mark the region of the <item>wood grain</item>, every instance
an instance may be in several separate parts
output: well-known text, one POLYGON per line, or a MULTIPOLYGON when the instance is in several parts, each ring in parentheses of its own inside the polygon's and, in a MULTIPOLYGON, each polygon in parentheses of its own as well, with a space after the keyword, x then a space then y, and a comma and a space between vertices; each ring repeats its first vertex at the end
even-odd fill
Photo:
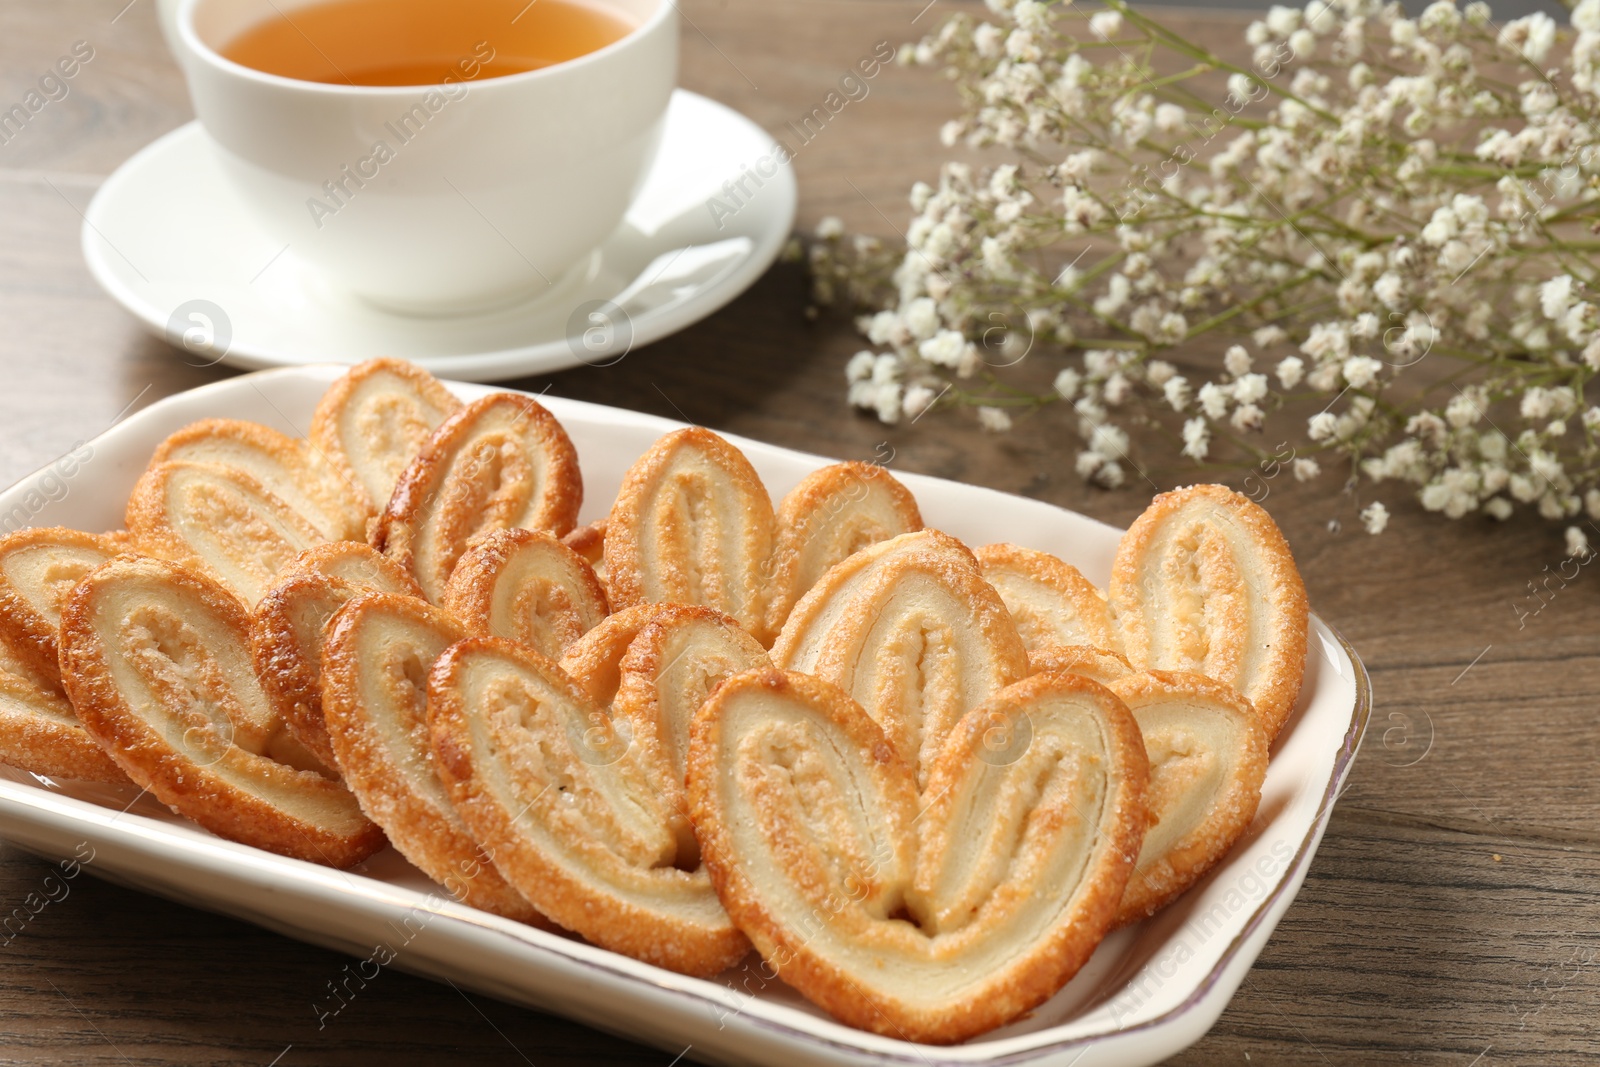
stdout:
MULTIPOLYGON (((1539 606, 1529 589, 1561 561, 1558 532, 1530 521, 1446 523, 1397 498, 1392 529, 1377 541, 1359 532, 1355 505, 1332 474, 1309 486, 1274 485, 1267 503, 1294 545, 1316 610, 1353 640, 1374 677, 1374 727, 1300 896, 1216 1028, 1173 1064, 1580 1064, 1600 1058, 1600 779, 1599 775, 1600 616, 1593 567, 1539 606)), ((619 1063, 664 1067, 672 1057, 572 1024, 387 970, 320 1029, 314 1008, 349 960, 242 924, 83 877, 0 950, 1 1059, 8 1063, 191 1064, 619 1063)), ((0 153, 0 479, 8 483, 103 429, 121 412, 227 373, 185 365, 95 288, 78 253, 79 214, 102 178, 137 147, 191 117, 180 79, 158 38, 152 0, 59 0, 0 11, 0 106, 10 106, 74 40, 90 41, 96 59, 0 153)), ((1087 489, 1069 469, 1076 436, 1058 412, 1046 412, 997 439, 956 415, 888 429, 843 407, 843 362, 860 342, 840 320, 808 321, 802 273, 781 264, 725 311, 610 368, 575 371, 518 385, 653 412, 843 458, 893 457, 892 466, 997 487, 1126 524, 1147 500, 1149 485, 1114 494, 1087 489)), ((751 114, 778 137, 881 41, 897 44, 934 25, 953 5, 893 0, 687 0, 682 82, 751 114)), ((936 128, 952 107, 952 90, 934 77, 890 69, 797 154, 803 226, 829 214, 887 237, 906 224, 908 185, 936 171, 936 128)), ((0 853, 0 902, 19 902, 40 885, 51 866, 9 848, 0 853)), ((1190 12, 1172 14, 1181 30, 1218 47, 1238 37, 1239 17, 1190 12)), ((1162 489, 1195 476, 1177 468, 1148 472, 1162 489)))

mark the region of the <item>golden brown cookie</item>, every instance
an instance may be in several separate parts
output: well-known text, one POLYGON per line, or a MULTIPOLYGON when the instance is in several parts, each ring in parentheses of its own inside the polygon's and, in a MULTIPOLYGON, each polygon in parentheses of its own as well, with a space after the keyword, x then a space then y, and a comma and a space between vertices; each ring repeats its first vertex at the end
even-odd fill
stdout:
POLYGON ((171 462, 152 466, 140 477, 127 504, 127 523, 140 551, 181 564, 221 584, 247 605, 254 605, 298 554, 326 540, 310 521, 265 488, 255 477, 240 469, 211 464, 171 462))
POLYGON ((209 463, 242 470, 310 522, 326 540, 364 538, 366 511, 350 502, 360 487, 341 485, 314 462, 305 444, 259 423, 227 419, 205 419, 189 425, 169 436, 155 449, 150 466, 171 462, 209 463))
POLYGON ((943 745, 946 734, 969 711, 1028 674, 1027 654, 1002 601, 981 576, 975 559, 965 546, 937 530, 922 530, 870 546, 830 570, 796 605, 772 649, 772 663, 783 669, 811 673, 844 689, 885 730, 901 759, 918 771, 918 786, 926 785, 927 757, 943 745))
POLYGON ((1275 736, 1294 710, 1303 675, 1307 644, 1308 608, 1304 587, 1287 543, 1267 512, 1249 499, 1220 485, 1198 485, 1157 496, 1119 541, 1109 597, 1123 652, 1136 667, 1198 673, 1233 687, 1251 702, 1275 736))
POLYGON ((323 712, 327 734, 341 772, 363 809, 407 859, 466 904, 520 921, 539 922, 537 910, 503 879, 496 868, 498 857, 481 847, 463 823, 441 782, 430 747, 426 718, 428 671, 445 649, 466 635, 451 617, 415 597, 369 592, 349 601, 329 624, 323 651, 323 712))
POLYGON ((920 808, 915 773, 868 714, 836 687, 805 674, 756 670, 727 681, 702 708, 694 722, 687 772, 691 809, 706 864, 728 912, 782 979, 847 1024, 909 1041, 952 1044, 1016 1019, 1053 995, 1079 970, 1112 923, 1144 831, 1147 770, 1137 727, 1123 703, 1097 683, 1070 675, 1039 675, 1009 687, 960 720, 930 761, 926 807, 920 808))
POLYGON ((82 726, 66 696, 17 675, 0 670, 0 762, 46 777, 89 780, 105 782, 126 782, 127 778, 95 740, 82 726))
MULTIPOLYGON (((698 847, 689 821, 687 799, 683 789, 691 723, 700 706, 727 679, 751 669, 771 666, 765 649, 729 617, 700 606, 669 605, 639 630, 616 667, 618 682, 610 706, 613 719, 627 721, 641 766, 659 791, 661 804, 680 843, 679 862, 689 870, 698 866, 698 847)), ((591 680, 574 675, 574 680, 587 691, 591 680)))
POLYGON ((259 687, 250 659, 245 610, 225 588, 174 563, 124 556, 99 566, 74 588, 63 614, 61 667, 67 692, 82 724, 128 776, 174 810, 220 836, 293 857, 338 867, 349 867, 383 847, 383 834, 362 815, 354 797, 294 739, 259 687))
POLYGON ((776 542, 767 569, 768 602, 767 629, 776 635, 796 602, 832 567, 866 546, 923 528, 921 514, 910 491, 880 465, 849 461, 825 467, 809 475, 785 496, 778 509, 776 542))
POLYGON ((1075 674, 1090 678, 1109 687, 1116 680, 1136 672, 1124 657, 1114 651, 1086 646, 1045 645, 1029 654, 1030 673, 1054 672, 1075 674))
POLYGON ((349 486, 362 513, 373 517, 385 508, 400 476, 439 425, 462 406, 459 400, 427 371, 397 359, 377 359, 358 364, 329 388, 316 408, 309 435, 313 453, 343 485, 349 486))
POLYGON ((1147 803, 1153 818, 1119 909, 1118 925, 1145 919, 1180 895, 1227 855, 1255 817, 1267 768, 1270 740, 1253 707, 1233 689, 1201 676, 1178 672, 1152 672, 1126 676, 1109 686, 1129 707, 1143 736, 1150 768, 1150 782, 1147 803))
POLYGON ((634 639, 652 620, 675 615, 683 606, 667 604, 642 604, 610 615, 571 646, 558 662, 562 669, 584 689, 589 698, 602 707, 610 707, 621 684, 621 663, 634 639))
POLYGON ((409 575, 365 543, 345 541, 318 546, 295 558, 285 572, 285 577, 270 588, 251 614, 251 649, 258 677, 274 708, 308 749, 330 768, 338 766, 323 722, 321 668, 325 626, 344 604, 364 592, 385 592, 420 597, 421 593, 409 575))
POLYGON ((475 539, 456 564, 446 589, 443 605, 472 635, 500 637, 528 644, 547 657, 556 658, 609 614, 605 591, 587 563, 575 552, 549 534, 520 528, 493 532, 475 539))
POLYGON ((730 615, 757 638, 765 640, 765 597, 762 569, 772 550, 774 519, 770 497, 750 463, 741 452, 712 431, 691 426, 662 436, 626 473, 606 525, 604 544, 607 588, 615 611, 650 602, 697 604, 730 615))
POLYGON ((120 553, 120 547, 112 538, 59 527, 25 529, 0 540, 0 640, 23 665, 22 678, 42 680, 46 688, 60 688, 58 641, 61 613, 72 587, 91 570, 120 553))
POLYGON ((1018 631, 1030 654, 1048 645, 1083 645, 1108 649, 1115 643, 1105 598, 1076 568, 1047 553, 1004 543, 986 545, 974 551, 986 580, 995 588, 1017 625, 1018 631))
POLYGON ((721 907, 706 871, 681 855, 661 788, 637 761, 639 750, 557 665, 526 646, 482 636, 456 644, 443 655, 430 673, 428 713, 436 763, 458 813, 509 880, 548 917, 603 947, 682 973, 712 976, 738 961, 749 947, 721 907))
POLYGON ((558 537, 572 530, 582 501, 582 483, 575 450, 560 423, 531 396, 500 392, 483 398, 454 413, 434 432, 400 478, 388 505, 372 529, 372 544, 410 571, 431 602, 441 604, 451 572, 473 536, 516 527, 545 531, 558 537))

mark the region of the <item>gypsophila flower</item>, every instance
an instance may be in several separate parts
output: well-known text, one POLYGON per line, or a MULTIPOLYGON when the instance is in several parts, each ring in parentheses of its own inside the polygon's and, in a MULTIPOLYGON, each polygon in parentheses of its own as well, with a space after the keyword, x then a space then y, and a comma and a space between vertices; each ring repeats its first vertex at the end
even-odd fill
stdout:
POLYGON ((917 350, 922 358, 933 364, 952 368, 958 366, 967 348, 967 341, 964 335, 954 330, 942 329, 931 337, 921 342, 917 350))
POLYGON ((847 364, 846 373, 847 380, 852 383, 871 378, 877 354, 864 350, 856 353, 847 364))
POLYGON ((1191 396, 1188 380, 1182 376, 1176 376, 1167 380, 1162 387, 1164 397, 1174 411, 1183 412, 1187 407, 1191 396))
POLYGON ((1008 412, 1001 408, 990 406, 981 406, 976 409, 979 425, 986 431, 999 433, 1010 430, 1012 426, 1012 419, 1008 412))
POLYGON ((1568 526, 1564 536, 1567 557, 1586 559, 1592 552, 1586 532, 1578 526, 1568 526))
POLYGON ((1117 36, 1121 31, 1123 20, 1122 15, 1115 11, 1101 11, 1090 18, 1090 29, 1094 34, 1102 39, 1107 39, 1117 36))
MULTIPOLYGON (((1405 486, 1427 512, 1506 518, 1520 505, 1566 527, 1580 513, 1600 522, 1600 303, 1591 291, 1593 232, 1600 232, 1600 0, 1578 0, 1569 33, 1541 13, 1495 25, 1487 5, 1434 0, 1413 17, 1375 0, 1311 0, 1303 10, 1279 5, 1248 25, 1235 52, 1218 54, 1160 28, 1145 10, 1123 5, 1090 13, 1087 33, 1075 29, 1076 8, 1034 0, 988 0, 984 18, 960 12, 899 55, 952 77, 963 109, 938 131, 943 144, 982 150, 989 163, 948 162, 911 188, 904 249, 867 236, 848 239, 835 219, 824 219, 807 251, 815 301, 860 307, 857 325, 874 347, 845 365, 848 402, 889 422, 944 408, 975 407, 980 427, 999 433, 1017 411, 1054 408, 1086 444, 1073 458, 1079 477, 1109 489, 1128 482, 1135 451, 1165 439, 1189 462, 1238 467, 1264 462, 1257 433, 1270 422, 1294 436, 1285 465, 1303 483, 1337 462, 1359 479, 1405 486), (1006 379, 1023 359, 1050 366, 1025 389, 1006 379), (1226 86, 1191 79, 1226 70, 1226 86)), ((1364 527, 1381 531, 1389 510, 1373 503, 1361 512, 1364 527)))
POLYGON ((916 384, 906 388, 902 404, 903 413, 913 420, 922 415, 937 398, 938 394, 932 389, 924 385, 916 384))
POLYGON ((1283 388, 1292 389, 1300 383, 1304 376, 1305 363, 1298 356, 1288 356, 1279 362, 1275 370, 1275 374, 1283 388))
POLYGON ((1381 534, 1388 524, 1389 518, 1389 512, 1382 502, 1373 501, 1360 511, 1360 518, 1367 533, 1374 535, 1381 534))
POLYGON ((1207 422, 1202 418, 1192 418, 1185 421, 1182 430, 1183 445, 1182 454, 1199 461, 1205 459, 1209 451, 1210 432, 1207 422))

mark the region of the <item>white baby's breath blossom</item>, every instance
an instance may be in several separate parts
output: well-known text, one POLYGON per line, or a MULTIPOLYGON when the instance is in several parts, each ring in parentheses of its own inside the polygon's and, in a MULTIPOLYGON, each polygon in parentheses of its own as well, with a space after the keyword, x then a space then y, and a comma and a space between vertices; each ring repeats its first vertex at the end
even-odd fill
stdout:
POLYGON ((1196 417, 1185 421, 1182 428, 1183 448, 1181 453, 1198 461, 1207 458, 1211 433, 1205 419, 1196 417))
POLYGON ((967 341, 964 335, 954 330, 942 329, 918 345, 918 353, 924 359, 936 365, 954 368, 958 366, 967 347, 967 341))
POLYGON ((937 398, 938 394, 930 387, 920 384, 915 384, 906 388, 902 402, 902 407, 904 415, 914 420, 922 415, 937 398))
POLYGON ((997 433, 1008 431, 1012 428, 1012 419, 1010 415, 1005 409, 992 406, 979 406, 976 411, 980 427, 987 431, 997 433))
POLYGON ((1109 39, 1115 37, 1121 32, 1123 21, 1122 15, 1118 12, 1111 10, 1098 12, 1090 18, 1090 29, 1094 34, 1102 39, 1109 39))
POLYGON ((876 358, 876 354, 870 351, 864 350, 857 352, 849 361, 846 368, 846 377, 849 382, 854 383, 871 378, 876 358))
MULTIPOLYGON (((1129 483, 1137 452, 1166 440, 1191 463, 1253 467, 1267 456, 1308 484, 1336 462, 1361 479, 1405 487, 1427 512, 1506 518, 1521 508, 1567 527, 1580 515, 1600 519, 1600 302, 1591 289, 1593 235, 1600 221, 1600 0, 1578 0, 1569 32, 1541 13, 1496 25, 1486 4, 1435 0, 1410 15, 1376 0, 1311 0, 1304 8, 1277 6, 1249 25, 1231 54, 1161 33, 1143 8, 1090 11, 1087 34, 1074 29, 1075 9, 1041 0, 987 0, 987 14, 958 13, 900 55, 951 74, 965 105, 939 132, 942 144, 983 151, 989 163, 948 162, 911 188, 903 250, 824 219, 808 252, 816 301, 862 307, 857 325, 873 347, 845 363, 848 402, 888 422, 969 406, 984 430, 1008 429, 1013 412, 1045 408, 1084 440, 1072 463, 1081 478, 1106 489, 1129 483), (1007 380, 1023 359, 1051 368, 1023 389, 1007 380), (1260 447, 1287 432, 1290 459, 1260 447), (1226 69, 1225 86, 1188 78, 1226 69)), ((1360 511, 1365 529, 1382 531, 1390 511, 1376 502, 1360 511)))
POLYGON ((1578 526, 1569 526, 1565 531, 1564 537, 1566 553, 1568 557, 1586 560, 1592 553, 1586 532, 1578 526))

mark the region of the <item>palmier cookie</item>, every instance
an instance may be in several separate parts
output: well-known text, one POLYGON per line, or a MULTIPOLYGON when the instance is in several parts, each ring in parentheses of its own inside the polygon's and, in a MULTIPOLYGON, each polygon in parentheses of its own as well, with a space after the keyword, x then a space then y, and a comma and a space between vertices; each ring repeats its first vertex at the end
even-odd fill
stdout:
POLYGON ((383 592, 420 597, 420 589, 398 566, 363 542, 344 541, 318 546, 295 558, 280 581, 257 604, 251 616, 251 648, 257 674, 273 706, 303 744, 330 768, 338 766, 323 720, 321 668, 325 626, 345 603, 364 592, 383 592))
POLYGON ((1052 996, 1079 970, 1111 925, 1144 830, 1147 767, 1136 724, 1119 699, 1091 680, 1065 675, 1039 675, 1007 688, 962 719, 934 757, 927 805, 920 808, 914 773, 863 709, 834 686, 798 672, 753 671, 730 680, 709 699, 695 719, 687 774, 691 809, 702 852, 724 906, 781 979, 847 1024, 909 1041, 958 1042, 1017 1018, 1052 996))
POLYGON ((1157 496, 1119 541, 1109 596, 1122 651, 1136 667, 1193 672, 1230 685, 1250 701, 1275 737, 1294 709, 1302 681, 1307 645, 1308 608, 1304 587, 1285 539, 1264 508, 1221 485, 1198 485, 1157 496))
POLYGON ((25 679, 38 680, 45 688, 60 688, 58 639, 62 610, 73 586, 90 571, 123 551, 113 538, 59 527, 25 529, 0 540, 0 640, 22 666, 17 672, 25 679))
POLYGON ((1249 703, 1233 689, 1198 675, 1178 672, 1151 672, 1126 676, 1108 686, 1128 705, 1140 727, 1150 767, 1149 809, 1153 817, 1119 910, 1118 925, 1145 919, 1176 898, 1221 860, 1248 828, 1257 809, 1268 764, 1269 737, 1249 703))
POLYGON ((591 699, 600 693, 602 707, 609 706, 613 720, 625 721, 642 767, 661 793, 661 805, 679 842, 679 865, 691 870, 698 865, 698 849, 688 817, 687 799, 683 791, 690 727, 694 714, 713 691, 730 677, 758 667, 771 666, 765 650, 730 617, 701 606, 652 605, 650 617, 635 628, 632 638, 618 654, 615 641, 602 634, 599 640, 585 643, 560 664, 591 699))
POLYGON ((412 573, 431 603, 442 603, 450 573, 474 535, 517 527, 544 531, 558 537, 572 530, 582 501, 582 483, 574 448, 560 423, 532 397, 509 392, 489 395, 461 409, 439 426, 401 476, 387 507, 374 525, 371 543, 412 573))
POLYGON ((642 604, 610 615, 571 646, 558 662, 562 669, 579 684, 589 698, 602 707, 610 707, 621 685, 621 665, 631 644, 643 629, 656 619, 672 615, 685 606, 666 604, 642 604))
POLYGON ((1025 646, 1031 654, 1047 645, 1084 645, 1100 648, 1112 647, 1114 639, 1105 598, 1076 568, 1048 553, 1004 543, 986 545, 974 551, 986 580, 996 589, 1016 624, 1025 646))
POLYGON ((0 671, 0 762, 46 777, 90 780, 106 782, 126 782, 127 778, 79 721, 73 708, 65 696, 34 681, 6 671, 0 671))
POLYGON ((316 527, 244 470, 212 464, 169 462, 150 467, 138 480, 127 504, 127 524, 141 552, 179 563, 221 584, 247 605, 254 605, 298 554, 326 540, 316 527))
POLYGON ((528 644, 547 657, 556 658, 609 614, 605 591, 587 563, 578 554, 548 534, 521 528, 488 533, 474 540, 453 569, 444 597, 444 606, 472 635, 500 637, 528 644))
POLYGON ((606 525, 604 544, 607 585, 614 611, 653 601, 705 605, 728 615, 759 639, 765 639, 765 593, 761 571, 772 550, 774 518, 769 495, 745 455, 718 435, 696 426, 664 434, 626 473, 606 525))
POLYGON ((682 973, 711 976, 740 960, 749 945, 721 907, 707 872, 683 859, 662 792, 612 721, 557 665, 526 646, 481 636, 454 645, 430 672, 428 714, 436 762, 459 814, 511 883, 553 920, 600 946, 682 973))
POLYGON ((408 860, 466 904, 519 921, 539 922, 538 912, 497 872, 494 855, 479 846, 457 813, 436 770, 426 727, 427 672, 446 648, 466 635, 448 615, 413 597, 371 592, 357 597, 343 607, 329 625, 323 652, 323 710, 326 729, 339 769, 364 810, 408 860))
POLYGON ((295 740, 270 705, 255 676, 248 647, 246 613, 235 597, 211 580, 165 560, 118 557, 92 571, 74 589, 63 612, 61 666, 67 692, 82 723, 129 778, 176 811, 218 835, 281 854, 338 867, 352 866, 383 846, 383 833, 362 815, 354 797, 295 740))
POLYGON ((1088 646, 1068 646, 1047 644, 1029 654, 1029 674, 1048 672, 1074 674, 1090 678, 1104 685, 1111 686, 1113 682, 1125 676, 1137 673, 1127 659, 1117 652, 1088 646))
POLYGON ((186 426, 158 445, 151 459, 152 466, 168 462, 210 463, 242 470, 309 521, 327 540, 364 539, 366 513, 349 504, 351 488, 339 485, 336 478, 315 460, 305 444, 259 423, 227 419, 205 419, 186 426))
POLYGON ((316 408, 308 437, 316 455, 324 460, 333 475, 350 488, 365 515, 374 516, 386 506, 400 476, 439 425, 462 406, 459 400, 429 373, 412 364, 396 359, 377 359, 358 364, 329 388, 316 408))
POLYGON ((813 674, 843 688, 884 730, 902 760, 913 769, 919 788, 927 786, 931 755, 940 749, 948 732, 967 712, 1028 673, 1027 654, 999 595, 981 578, 975 559, 963 545, 937 530, 924 530, 870 546, 829 571, 797 604, 773 647, 772 660, 780 668, 813 674))
POLYGON ((777 634, 795 603, 833 566, 871 544, 923 528, 921 514, 910 491, 881 466, 859 462, 847 462, 825 467, 807 476, 785 496, 778 509, 776 542, 768 566, 767 626, 770 633, 777 634))

